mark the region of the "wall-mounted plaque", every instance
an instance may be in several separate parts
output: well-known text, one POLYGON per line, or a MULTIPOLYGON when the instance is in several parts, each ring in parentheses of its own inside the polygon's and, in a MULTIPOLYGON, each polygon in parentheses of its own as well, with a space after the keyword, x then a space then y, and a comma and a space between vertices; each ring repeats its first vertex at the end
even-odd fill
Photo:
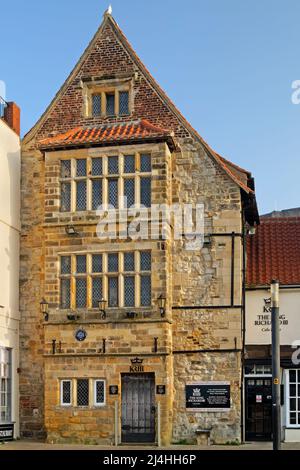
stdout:
POLYGON ((86 331, 82 329, 78 329, 75 333, 75 337, 77 341, 84 341, 86 339, 87 335, 86 331))
POLYGON ((230 382, 210 381, 212 382, 199 382, 186 384, 186 407, 187 411, 228 411, 230 408, 230 382))
POLYGON ((0 427, 0 442, 3 441, 8 441, 13 440, 14 436, 14 424, 12 423, 10 424, 1 424, 0 427))
POLYGON ((110 385, 109 388, 109 394, 112 395, 118 395, 118 385, 110 385))
POLYGON ((164 395, 166 392, 166 386, 164 385, 157 385, 156 388, 156 394, 164 395))

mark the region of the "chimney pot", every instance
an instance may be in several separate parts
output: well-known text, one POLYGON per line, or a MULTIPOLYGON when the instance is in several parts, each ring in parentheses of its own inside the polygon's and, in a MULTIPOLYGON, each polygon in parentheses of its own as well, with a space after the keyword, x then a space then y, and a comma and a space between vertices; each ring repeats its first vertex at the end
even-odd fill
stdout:
POLYGON ((20 108, 13 102, 8 102, 7 105, 4 110, 4 119, 6 122, 11 128, 13 130, 19 135, 20 135, 20 108))

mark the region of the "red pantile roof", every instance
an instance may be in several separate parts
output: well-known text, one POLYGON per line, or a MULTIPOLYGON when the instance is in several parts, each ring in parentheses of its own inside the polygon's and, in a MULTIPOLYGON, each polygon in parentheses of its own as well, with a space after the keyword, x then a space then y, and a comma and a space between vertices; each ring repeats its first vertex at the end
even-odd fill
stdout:
POLYGON ((247 286, 258 286, 269 285, 272 279, 277 279, 283 285, 300 285, 300 217, 288 217, 284 218, 261 218, 260 224, 256 230, 256 234, 248 237, 247 244, 247 286))
POLYGON ((102 125, 94 127, 77 127, 66 132, 40 140, 38 144, 39 148, 48 150, 73 146, 83 146, 91 144, 96 145, 105 145, 123 143, 131 143, 139 141, 143 141, 166 140, 171 147, 175 147, 171 131, 161 128, 150 123, 148 120, 143 119, 134 122, 102 125))

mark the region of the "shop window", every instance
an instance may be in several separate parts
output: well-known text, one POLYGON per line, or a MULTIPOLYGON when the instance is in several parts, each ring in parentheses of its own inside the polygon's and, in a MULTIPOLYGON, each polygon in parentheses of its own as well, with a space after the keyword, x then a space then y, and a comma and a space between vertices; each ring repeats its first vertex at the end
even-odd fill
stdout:
POLYGON ((11 364, 12 358, 12 354, 11 349, 2 347, 0 347, 0 423, 2 424, 10 422, 12 418, 11 413, 12 391, 12 375, 11 373, 12 369, 11 364))
POLYGON ((295 370, 286 370, 287 384, 288 407, 287 418, 287 422, 288 426, 295 427, 300 427, 300 370, 293 369, 295 370))

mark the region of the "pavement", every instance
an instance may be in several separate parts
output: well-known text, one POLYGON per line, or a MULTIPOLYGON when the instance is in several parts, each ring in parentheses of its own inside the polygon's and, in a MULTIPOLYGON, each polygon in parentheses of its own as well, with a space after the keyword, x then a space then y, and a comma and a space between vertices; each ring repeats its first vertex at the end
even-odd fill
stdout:
MULTIPOLYGON (((150 450, 154 451, 159 450, 169 450, 174 451, 178 450, 182 451, 186 450, 190 451, 209 450, 220 450, 224 451, 228 450, 232 451, 233 450, 239 451, 240 450, 251 450, 255 451, 262 450, 272 450, 272 442, 250 442, 240 445, 212 445, 208 446, 186 445, 174 445, 167 447, 145 446, 141 445, 135 446, 122 445, 117 447, 113 446, 92 445, 60 444, 50 444, 42 442, 27 440, 18 440, 4 443, 0 443, 0 450, 12 451, 23 450, 40 450, 38 451, 47 450, 86 450, 111 451, 115 452, 127 450, 150 450)), ((294 443, 282 443, 282 450, 300 450, 300 442, 294 443)))

